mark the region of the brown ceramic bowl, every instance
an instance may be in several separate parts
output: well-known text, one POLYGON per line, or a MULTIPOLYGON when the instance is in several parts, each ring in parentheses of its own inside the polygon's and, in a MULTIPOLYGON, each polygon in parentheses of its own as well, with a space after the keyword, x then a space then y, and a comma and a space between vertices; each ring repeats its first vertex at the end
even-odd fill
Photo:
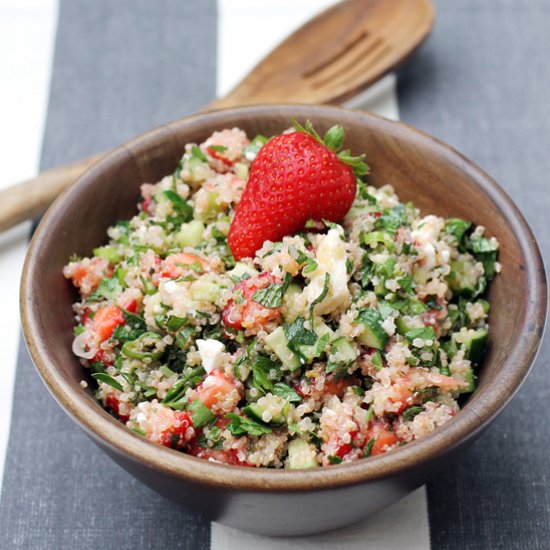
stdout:
POLYGON ((546 314, 547 292, 543 263, 532 233, 515 205, 492 179, 458 153, 437 140, 407 126, 364 113, 328 107, 282 105, 249 107, 196 115, 158 128, 109 153, 59 198, 44 217, 32 240, 24 269, 21 293, 23 328, 29 350, 43 381, 63 408, 105 452, 137 478, 156 491, 209 518, 243 530, 274 535, 295 535, 317 532, 348 524, 389 505, 425 482, 458 455, 495 419, 525 379, 541 341, 546 314), (365 151, 372 170, 371 184, 393 183, 401 199, 413 201, 425 213, 465 218, 485 226, 499 241, 502 273, 491 283, 489 297, 491 303, 489 351, 480 372, 478 388, 455 418, 430 436, 389 453, 353 463, 312 470, 294 471, 243 468, 208 462, 154 444, 131 432, 102 409, 90 392, 78 384, 86 375, 71 351, 73 320, 71 305, 77 296, 60 273, 71 254, 86 255, 105 240, 106 230, 114 221, 132 216, 141 182, 154 182, 174 170, 186 142, 200 142, 217 129, 239 126, 250 135, 278 133, 287 128, 294 117, 300 120, 311 119, 320 132, 337 123, 345 127, 348 144, 356 154, 365 151))

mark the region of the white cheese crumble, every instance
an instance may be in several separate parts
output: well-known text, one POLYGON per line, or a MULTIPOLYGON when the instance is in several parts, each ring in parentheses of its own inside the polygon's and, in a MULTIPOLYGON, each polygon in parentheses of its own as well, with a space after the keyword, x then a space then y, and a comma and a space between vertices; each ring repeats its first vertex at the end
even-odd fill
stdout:
POLYGON ((197 339, 196 343, 203 367, 208 374, 212 372, 212 371, 221 367, 223 360, 223 353, 225 350, 224 344, 214 339, 205 339, 207 340, 197 339))

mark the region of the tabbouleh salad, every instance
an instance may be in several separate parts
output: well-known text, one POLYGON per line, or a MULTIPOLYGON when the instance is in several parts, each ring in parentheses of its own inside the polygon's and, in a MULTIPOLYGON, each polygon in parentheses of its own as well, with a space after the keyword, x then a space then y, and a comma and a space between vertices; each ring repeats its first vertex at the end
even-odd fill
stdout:
POLYGON ((462 396, 475 390, 476 368, 484 356, 488 330, 489 303, 482 298, 489 280, 499 271, 496 239, 484 236, 484 228, 464 220, 422 215, 411 203, 402 204, 390 185, 376 188, 359 181, 353 206, 339 223, 311 221, 302 232, 284 237, 280 242, 267 241, 254 257, 235 261, 226 241, 231 221, 246 185, 252 161, 267 141, 262 135, 250 140, 243 131, 235 128, 216 132, 202 144, 188 144, 176 170, 157 183, 141 185, 137 213, 132 219, 120 221, 108 230, 109 243, 94 249, 92 257, 71 259, 63 273, 79 289, 80 299, 74 306, 76 324, 73 351, 93 374, 96 399, 132 431, 154 442, 198 457, 235 465, 295 469, 344 463, 383 453, 429 434, 457 414, 462 396))

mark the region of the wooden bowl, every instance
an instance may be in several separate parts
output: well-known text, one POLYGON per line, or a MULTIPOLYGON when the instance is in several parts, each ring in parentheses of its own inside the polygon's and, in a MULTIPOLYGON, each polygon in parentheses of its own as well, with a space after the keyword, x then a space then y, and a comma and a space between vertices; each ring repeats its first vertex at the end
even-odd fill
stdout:
POLYGON ((462 452, 499 414, 525 379, 542 339, 547 303, 547 287, 541 255, 529 227, 512 201, 490 177, 450 147, 408 126, 364 113, 329 107, 272 105, 239 108, 196 115, 150 131, 107 155, 75 183, 51 206, 34 235, 26 260, 21 289, 21 302, 24 336, 42 380, 63 408, 107 454, 152 489, 211 519, 247 531, 273 535, 301 535, 335 528, 355 521, 394 502, 422 484, 462 452), (174 170, 187 142, 201 142, 215 130, 239 126, 250 135, 279 133, 290 125, 292 118, 312 120, 319 132, 337 123, 345 127, 347 143, 355 153, 366 152, 373 185, 391 183, 403 201, 412 201, 425 213, 465 218, 486 227, 488 234, 499 238, 502 272, 490 286, 489 299, 491 303, 489 351, 480 373, 478 388, 455 418, 429 436, 386 454, 343 465, 300 471, 258 469, 229 466, 198 459, 152 443, 135 434, 111 417, 79 383, 86 374, 72 353, 74 288, 62 277, 62 268, 72 254, 89 255, 92 249, 105 241, 108 225, 133 215, 140 183, 156 181, 174 170))

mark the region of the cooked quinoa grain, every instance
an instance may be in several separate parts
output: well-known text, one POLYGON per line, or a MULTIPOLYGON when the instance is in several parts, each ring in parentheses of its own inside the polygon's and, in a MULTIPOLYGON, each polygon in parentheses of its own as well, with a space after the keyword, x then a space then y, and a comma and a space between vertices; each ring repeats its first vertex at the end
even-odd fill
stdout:
POLYGON ((73 350, 94 378, 95 395, 105 408, 134 432, 154 442, 205 459, 236 465, 295 469, 338 464, 377 455, 425 436, 457 415, 464 396, 475 390, 476 368, 483 359, 488 332, 489 303, 483 298, 488 283, 501 268, 497 261, 498 241, 468 221, 421 214, 411 203, 402 204, 390 185, 377 188, 359 183, 355 203, 340 224, 312 223, 311 228, 277 242, 266 242, 254 257, 235 263, 226 241, 230 224, 245 187, 251 163, 267 139, 259 135, 251 140, 237 127, 213 133, 203 144, 188 144, 176 170, 158 182, 142 184, 135 217, 120 221, 108 230, 108 243, 95 249, 90 258, 72 258, 62 271, 81 294, 74 306, 76 322, 73 350))

